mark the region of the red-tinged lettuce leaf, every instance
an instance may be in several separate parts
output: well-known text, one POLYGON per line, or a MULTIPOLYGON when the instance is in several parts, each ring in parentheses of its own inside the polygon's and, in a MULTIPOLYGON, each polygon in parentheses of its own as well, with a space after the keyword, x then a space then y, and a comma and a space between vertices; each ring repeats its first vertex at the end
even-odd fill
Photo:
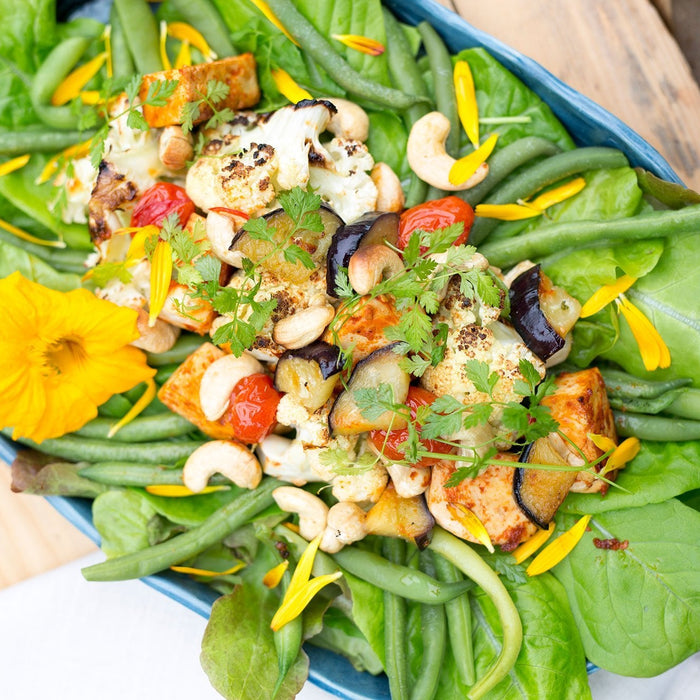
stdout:
POLYGON ((107 486, 94 482, 79 475, 78 471, 87 465, 83 463, 55 462, 57 458, 31 450, 20 450, 11 466, 12 483, 11 487, 12 491, 45 496, 69 496, 93 498, 107 490, 107 486))
MULTIPOLYGON (((270 622, 279 603, 277 594, 247 580, 244 585, 237 586, 231 594, 219 598, 214 604, 202 643, 201 664, 214 688, 227 700, 256 700, 272 698, 278 675, 278 662, 270 622)), ((275 700, 292 700, 302 688, 308 675, 308 657, 302 650, 289 670, 275 700)))

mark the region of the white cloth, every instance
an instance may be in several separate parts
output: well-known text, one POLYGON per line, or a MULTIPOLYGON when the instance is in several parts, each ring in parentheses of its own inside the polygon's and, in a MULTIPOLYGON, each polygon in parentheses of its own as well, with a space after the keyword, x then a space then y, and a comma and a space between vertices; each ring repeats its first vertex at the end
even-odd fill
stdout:
MULTIPOLYGON (((41 576, 24 581, 0 592, 0 696, 5 700, 125 700, 221 700, 199 665, 200 643, 207 622, 202 617, 137 581, 110 583, 87 583, 79 572, 82 567, 102 560, 102 554, 96 553, 41 576)), ((632 696, 637 700, 695 700, 700 694, 700 655, 696 655, 677 668, 655 679, 630 679, 599 671, 590 678, 595 700, 617 700, 632 696)), ((299 700, 331 700, 334 696, 308 683, 299 695, 299 700)))

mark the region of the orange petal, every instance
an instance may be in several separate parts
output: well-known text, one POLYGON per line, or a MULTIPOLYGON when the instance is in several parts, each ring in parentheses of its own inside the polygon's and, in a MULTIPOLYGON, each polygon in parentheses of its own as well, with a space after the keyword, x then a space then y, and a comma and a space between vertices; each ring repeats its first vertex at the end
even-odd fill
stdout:
POLYGON ((188 43, 196 48, 203 56, 209 60, 213 60, 217 57, 216 53, 212 50, 201 33, 189 24, 182 22, 171 22, 167 27, 168 34, 179 41, 188 43))
POLYGON ((1 219, 0 220, 0 227, 20 239, 42 246, 58 248, 65 248, 66 246, 65 242, 61 240, 47 240, 33 236, 33 235, 1 219))
POLYGON ((146 486, 144 490, 153 495, 167 497, 187 497, 197 495, 201 495, 228 489, 226 485, 206 486, 202 491, 194 492, 184 485, 168 484, 156 484, 146 486))
POLYGON ((602 474, 602 476, 614 470, 621 469, 638 454, 640 447, 640 442, 638 438, 634 437, 630 437, 623 441, 614 451, 608 459, 602 474))
POLYGON ((236 565, 224 571, 219 572, 215 571, 185 566, 171 566, 170 569, 177 572, 200 576, 213 577, 229 575, 235 573, 240 570, 246 565, 242 562, 238 562, 236 565))
POLYGON ((89 61, 77 68, 66 77, 59 85, 56 89, 51 99, 52 105, 57 106, 63 105, 78 96, 84 87, 97 73, 105 62, 107 58, 107 52, 102 52, 89 61))
POLYGON ((625 297, 621 296, 617 301, 618 307, 627 321, 638 345, 644 366, 647 371, 653 371, 659 368, 667 368, 670 364, 670 354, 666 345, 657 330, 645 315, 625 297))
POLYGON ((544 530, 540 529, 528 540, 515 549, 512 554, 515 559, 517 564, 521 564, 524 561, 536 551, 550 538, 556 527, 555 521, 550 521, 548 529, 544 530))
POLYGON ((453 185, 460 185, 466 182, 476 171, 479 166, 486 161, 492 152, 496 144, 498 138, 498 134, 494 133, 478 148, 471 153, 455 162, 450 169, 449 180, 453 185))
POLYGON ((565 558, 575 547, 582 537, 587 527, 591 517, 590 515, 585 515, 577 521, 574 526, 555 540, 539 553, 527 568, 526 573, 530 576, 538 575, 547 571, 555 566, 565 558))
POLYGON ((448 503, 447 507, 452 516, 460 522, 468 531, 473 536, 491 553, 495 551, 489 535, 484 525, 478 517, 469 509, 462 504, 448 503))
POLYGON ((384 45, 374 39, 360 35, 344 34, 331 34, 332 38, 357 51, 374 56, 378 56, 384 53, 385 49, 384 45))
POLYGON ((512 221, 525 219, 540 216, 541 212, 531 207, 517 204, 478 204, 474 211, 475 215, 480 217, 497 219, 505 221, 512 221))
POLYGON ((601 310, 633 285, 637 279, 627 275, 623 275, 617 279, 614 283, 602 286, 586 301, 581 310, 580 317, 585 318, 593 315, 601 310))
POLYGON ((30 154, 26 154, 17 157, 0 164, 0 176, 3 176, 15 171, 25 166, 28 162, 30 158, 30 154))
POLYGON ((274 14, 268 5, 264 0, 251 0, 251 1, 273 25, 279 29, 286 37, 296 45, 299 46, 298 42, 290 34, 274 14))
POLYGON ((459 117, 463 127, 470 141, 476 150, 479 146, 479 117, 473 78, 469 65, 466 61, 456 61, 454 68, 453 77, 459 117))
POLYGON ((579 177, 561 186, 548 191, 531 201, 525 202, 526 206, 530 206, 541 211, 545 210, 551 206, 566 200, 577 194, 585 188, 586 182, 584 178, 579 177))
POLYGON ((172 250, 169 242, 163 240, 159 240, 156 245, 151 261, 150 286, 149 315, 149 327, 154 326, 158 316, 162 310, 166 300, 171 282, 173 265, 172 258, 172 250))
POLYGON ((271 74, 277 88, 281 94, 291 102, 295 104, 306 99, 313 99, 310 93, 298 85, 286 71, 280 68, 270 70, 271 74))
MULTIPOLYGON (((342 574, 341 570, 331 574, 323 575, 310 580, 290 596, 286 596, 282 604, 273 617, 270 627, 276 631, 300 615, 312 599, 322 588, 340 578, 342 574)), ((291 583, 287 593, 292 591, 291 583)))
POLYGON ((282 579, 284 574, 287 570, 289 565, 289 560, 285 560, 268 571, 262 579, 263 584, 268 588, 272 589, 279 585, 282 579))

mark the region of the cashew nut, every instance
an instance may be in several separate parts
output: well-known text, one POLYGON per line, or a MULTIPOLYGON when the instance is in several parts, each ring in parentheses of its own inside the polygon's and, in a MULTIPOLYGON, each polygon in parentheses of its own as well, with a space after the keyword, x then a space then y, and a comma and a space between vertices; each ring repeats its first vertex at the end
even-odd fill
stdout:
POLYGON ((261 457, 263 473, 288 482, 300 487, 308 482, 324 481, 321 477, 311 469, 307 459, 307 453, 301 441, 287 438, 273 433, 267 437, 259 444, 258 451, 261 457))
POLYGON ((320 545, 320 549, 329 553, 334 553, 341 550, 344 545, 361 540, 367 535, 366 520, 366 512, 356 504, 349 502, 341 502, 332 506, 328 512, 327 525, 324 531, 320 545))
POLYGON ((341 98, 333 97, 331 98, 322 98, 335 106, 337 111, 331 118, 326 128, 337 137, 364 142, 367 140, 369 131, 369 119, 367 113, 358 105, 350 101, 341 98))
POLYGON ((427 467, 411 467, 398 464, 388 464, 387 470, 392 480, 397 494, 403 498, 410 498, 418 495, 424 493, 430 483, 431 468, 427 467))
POLYGON ((320 498, 300 488, 287 486, 276 488, 272 493, 274 500, 281 509, 288 512, 299 514, 299 534, 308 541, 312 540, 325 531, 329 508, 320 498))
POLYGON ((243 254, 239 251, 231 251, 229 249, 237 232, 236 224, 238 219, 233 215, 209 211, 206 220, 206 235, 211 245, 211 249, 216 257, 234 267, 238 268, 242 268, 242 264, 243 254))
POLYGON ((202 491, 206 486, 210 477, 216 473, 220 473, 242 488, 253 489, 257 487, 262 478, 262 469, 256 457, 242 444, 229 440, 215 440, 203 444, 192 453, 187 460, 183 470, 183 483, 187 488, 196 493, 202 491))
POLYGON ((404 209, 405 198, 401 183, 397 175, 387 163, 377 162, 371 171, 370 176, 377 189, 377 195, 376 210, 384 212, 400 212, 404 209))
POLYGON ((354 290, 360 295, 368 294, 383 279, 389 279, 401 273, 404 269, 403 262, 397 253, 386 246, 379 244, 369 245, 359 248, 351 257, 348 266, 348 278, 354 290))
POLYGON ((450 122, 441 112, 430 112, 417 121, 411 129, 407 144, 407 155, 409 164, 418 177, 436 188, 449 191, 460 191, 469 189, 482 181, 488 173, 488 166, 485 162, 479 166, 476 171, 466 182, 456 185, 449 181, 449 172, 456 161, 445 151, 445 141, 450 129, 450 122))
POLYGON ((214 421, 221 417, 225 412, 229 405, 231 393, 238 382, 245 377, 264 371, 263 366, 253 357, 249 354, 244 352, 241 356, 227 355, 217 360, 208 366, 202 377, 199 392, 200 405, 207 420, 214 421))
POLYGON ((202 334, 209 331, 215 314, 211 305, 206 300, 193 298, 189 287, 172 281, 167 296, 159 317, 160 319, 180 328, 202 334))
POLYGON ((172 348, 180 334, 180 329, 158 319, 153 327, 148 326, 149 314, 142 308, 138 308, 137 329, 141 336, 130 344, 133 346, 154 354, 162 353, 172 348))
POLYGON ((273 330, 273 340, 278 344, 289 349, 296 349, 304 347, 318 339, 335 316, 335 310, 329 303, 322 306, 313 306, 299 311, 278 321, 273 330))
POLYGON ((177 125, 172 125, 164 128, 160 137, 159 146, 159 158, 165 167, 173 171, 178 171, 184 169, 189 161, 193 159, 194 153, 192 135, 184 133, 181 126, 177 125))

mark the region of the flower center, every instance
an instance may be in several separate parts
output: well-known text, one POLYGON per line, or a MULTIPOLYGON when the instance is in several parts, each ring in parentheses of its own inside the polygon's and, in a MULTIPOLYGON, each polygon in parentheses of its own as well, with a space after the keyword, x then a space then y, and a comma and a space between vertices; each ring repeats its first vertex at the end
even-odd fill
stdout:
POLYGON ((45 366, 59 374, 66 372, 67 370, 74 369, 77 364, 79 368, 87 358, 87 353, 84 347, 82 339, 75 336, 68 336, 58 339, 49 344, 46 349, 44 355, 45 366))

